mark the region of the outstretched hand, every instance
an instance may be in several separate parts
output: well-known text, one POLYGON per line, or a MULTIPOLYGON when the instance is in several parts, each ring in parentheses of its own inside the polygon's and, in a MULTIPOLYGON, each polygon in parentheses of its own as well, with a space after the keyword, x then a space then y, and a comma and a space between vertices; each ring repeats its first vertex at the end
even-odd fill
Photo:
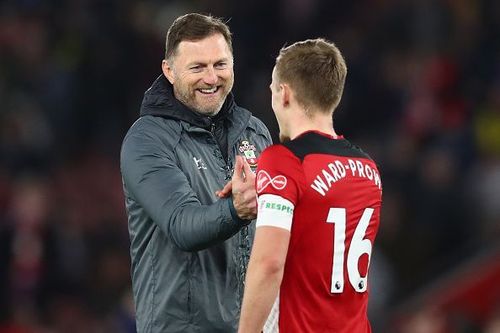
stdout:
POLYGON ((223 198, 232 195, 233 203, 238 215, 241 219, 250 220, 256 218, 257 208, 255 185, 255 175, 252 171, 247 161, 242 156, 236 156, 236 161, 233 176, 230 182, 227 183, 222 190, 216 192, 216 194, 219 198, 223 198))

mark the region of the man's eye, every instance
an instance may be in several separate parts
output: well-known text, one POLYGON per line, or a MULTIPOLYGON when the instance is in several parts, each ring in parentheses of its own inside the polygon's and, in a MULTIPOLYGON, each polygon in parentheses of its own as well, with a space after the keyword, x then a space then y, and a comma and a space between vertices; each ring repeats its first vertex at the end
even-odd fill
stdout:
POLYGON ((190 69, 192 71, 197 72, 201 71, 202 67, 198 65, 194 66, 191 66, 190 69))
POLYGON ((225 62, 218 62, 220 63, 216 63, 215 66, 216 68, 221 69, 225 68, 227 67, 227 63, 225 62))

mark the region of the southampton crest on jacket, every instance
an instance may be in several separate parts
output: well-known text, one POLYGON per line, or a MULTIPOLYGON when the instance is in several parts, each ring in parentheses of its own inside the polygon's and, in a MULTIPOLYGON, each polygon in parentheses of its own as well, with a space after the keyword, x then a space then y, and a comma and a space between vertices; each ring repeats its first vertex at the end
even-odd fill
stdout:
POLYGON ((243 154, 245 158, 251 167, 253 168, 257 167, 257 158, 255 153, 256 151, 255 145, 251 144, 248 140, 242 140, 239 147, 239 152, 243 154))

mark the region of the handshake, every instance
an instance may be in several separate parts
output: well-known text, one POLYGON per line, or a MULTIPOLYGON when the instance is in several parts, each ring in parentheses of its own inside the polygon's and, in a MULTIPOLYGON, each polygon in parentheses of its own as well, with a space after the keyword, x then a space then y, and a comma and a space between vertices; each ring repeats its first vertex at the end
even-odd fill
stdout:
POLYGON ((220 198, 224 198, 232 196, 233 204, 239 218, 246 220, 251 220, 256 218, 257 214, 257 200, 255 186, 255 175, 252 171, 247 161, 242 156, 236 155, 236 161, 232 178, 223 188, 215 193, 220 198))

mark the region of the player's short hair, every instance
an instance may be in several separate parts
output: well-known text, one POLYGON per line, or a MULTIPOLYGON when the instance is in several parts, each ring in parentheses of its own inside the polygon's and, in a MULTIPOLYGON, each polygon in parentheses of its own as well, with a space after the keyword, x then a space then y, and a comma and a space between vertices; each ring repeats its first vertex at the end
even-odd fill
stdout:
POLYGON ((165 60, 175 55, 179 44, 183 41, 198 41, 214 34, 219 33, 223 36, 227 43, 232 54, 233 51, 232 46, 232 35, 227 24, 220 19, 212 16, 195 13, 190 13, 179 17, 172 23, 166 35, 165 56, 165 60))
POLYGON ((277 58, 275 67, 277 78, 280 83, 287 83, 293 90, 298 101, 307 110, 311 107, 315 107, 328 112, 333 112, 338 105, 341 98, 347 73, 347 69, 345 61, 339 49, 331 42, 321 38, 297 42, 287 47, 282 48, 277 58))

